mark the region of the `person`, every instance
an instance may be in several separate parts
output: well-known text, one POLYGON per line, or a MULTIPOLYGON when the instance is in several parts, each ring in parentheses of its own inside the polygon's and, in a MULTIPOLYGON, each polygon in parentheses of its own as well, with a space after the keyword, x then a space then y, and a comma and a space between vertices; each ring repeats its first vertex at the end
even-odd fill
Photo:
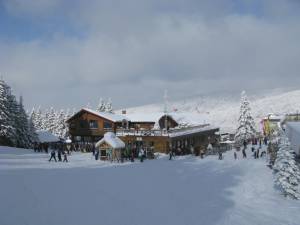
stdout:
POLYGON ((173 154, 173 150, 171 149, 169 153, 169 160, 172 160, 173 154))
POLYGON ((260 137, 259 142, 259 146, 261 149, 262 143, 262 139, 260 137))
POLYGON ((264 143, 267 147, 268 143, 268 138, 266 136, 264 139, 264 143))
POLYGON ((245 147, 242 151, 243 157, 243 158, 247 158, 246 151, 245 147))
POLYGON ((220 151, 218 152, 219 156, 219 160, 222 160, 223 159, 222 152, 223 151, 220 151))
POLYGON ((61 162, 62 161, 61 150, 58 150, 58 161, 61 162))
POLYGON ((52 159, 56 160, 54 161, 57 162, 55 152, 55 150, 52 150, 51 152, 51 156, 49 160, 49 163, 52 159))
POLYGON ((64 157, 63 162, 68 162, 66 150, 65 152, 64 150, 63 155, 64 157))
POLYGON ((194 149, 193 145, 191 145, 190 150, 191 154, 194 155, 194 149))
POLYGON ((234 157, 235 161, 237 158, 237 154, 238 153, 234 152, 234 157))
POLYGON ((98 160, 99 158, 99 153, 100 153, 99 149, 97 149, 95 155, 95 160, 98 160))
POLYGON ((134 151, 135 150, 131 149, 131 162, 134 162, 135 154, 134 155, 134 151))
POLYGON ((142 147, 140 150, 139 157, 140 155, 140 162, 143 162, 144 158, 144 151, 142 147))
POLYGON ((259 158, 259 147, 256 152, 256 158, 259 158))
POLYGON ((202 148, 200 151, 200 156, 202 160, 204 157, 204 150, 202 148))
POLYGON ((243 142, 244 149, 248 148, 247 147, 247 143, 245 139, 243 142))
POLYGON ((255 148, 253 147, 251 147, 251 151, 254 152, 255 148))

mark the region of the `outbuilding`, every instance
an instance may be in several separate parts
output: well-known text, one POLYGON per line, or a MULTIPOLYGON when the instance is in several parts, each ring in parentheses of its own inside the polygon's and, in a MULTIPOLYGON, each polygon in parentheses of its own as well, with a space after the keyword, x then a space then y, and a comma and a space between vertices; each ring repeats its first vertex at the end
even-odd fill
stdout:
POLYGON ((113 161, 115 160, 119 161, 121 158, 121 151, 124 147, 125 149, 125 143, 112 132, 107 132, 101 140, 96 143, 95 147, 99 149, 100 151, 100 159, 103 160, 109 160, 113 161))

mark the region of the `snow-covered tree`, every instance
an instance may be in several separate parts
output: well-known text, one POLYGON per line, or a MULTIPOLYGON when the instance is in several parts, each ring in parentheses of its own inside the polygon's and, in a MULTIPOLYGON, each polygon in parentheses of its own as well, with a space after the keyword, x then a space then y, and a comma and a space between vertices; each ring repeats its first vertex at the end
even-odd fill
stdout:
POLYGON ((245 141, 247 141, 252 138, 255 134, 256 133, 254 120, 251 114, 251 111, 250 104, 246 95, 245 91, 243 91, 241 95, 241 99, 240 114, 238 121, 238 127, 235 136, 235 142, 240 145, 245 141))
POLYGON ((28 117, 25 110, 23 104, 23 100, 21 96, 18 105, 18 115, 16 119, 16 146, 18 147, 27 148, 31 147, 31 142, 29 128, 28 117))
POLYGON ((101 98, 100 97, 99 103, 96 110, 99 112, 105 112, 106 110, 106 108, 104 100, 101 98))
POLYGON ((112 101, 111 98, 109 98, 105 105, 105 111, 111 113, 113 113, 112 101))
POLYGON ((282 131, 280 135, 279 145, 279 149, 277 153, 277 156, 274 167, 275 185, 283 194, 286 197, 294 199, 300 199, 300 171, 298 166, 295 161, 295 153, 292 149, 289 141, 284 132, 282 131))
POLYGON ((33 116, 36 114, 31 114, 31 115, 28 122, 29 134, 30 141, 31 143, 38 142, 38 135, 37 135, 35 126, 33 120, 33 116))
POLYGON ((10 109, 10 102, 11 96, 10 89, 6 83, 5 84, 4 80, 0 79, 0 144, 9 145, 14 145, 15 130, 13 122, 14 118, 12 118, 16 115, 12 115, 10 109))

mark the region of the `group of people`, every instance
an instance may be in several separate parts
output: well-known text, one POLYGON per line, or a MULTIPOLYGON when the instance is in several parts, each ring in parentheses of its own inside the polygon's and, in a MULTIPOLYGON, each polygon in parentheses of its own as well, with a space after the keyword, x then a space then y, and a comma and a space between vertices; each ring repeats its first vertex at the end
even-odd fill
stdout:
MULTIPOLYGON (((252 151, 254 159, 257 159, 266 155, 266 151, 261 151, 262 147, 262 144, 266 145, 267 147, 268 143, 268 138, 266 137, 262 138, 256 138, 252 139, 251 143, 252 143, 251 151, 252 151), (257 149, 255 149, 254 145, 259 145, 257 149)), ((248 144, 248 143, 245 139, 243 142, 242 156, 243 158, 247 158, 247 154, 246 151, 248 144)), ((237 153, 235 150, 234 155, 234 159, 237 159, 237 153)))
POLYGON ((66 151, 60 151, 60 149, 57 153, 57 155, 58 161, 56 158, 56 152, 53 148, 50 154, 50 157, 49 162, 53 161, 52 160, 52 158, 55 162, 59 161, 58 162, 64 161, 62 162, 68 162, 67 153, 66 151), (63 156, 63 161, 62 158, 62 154, 63 156))

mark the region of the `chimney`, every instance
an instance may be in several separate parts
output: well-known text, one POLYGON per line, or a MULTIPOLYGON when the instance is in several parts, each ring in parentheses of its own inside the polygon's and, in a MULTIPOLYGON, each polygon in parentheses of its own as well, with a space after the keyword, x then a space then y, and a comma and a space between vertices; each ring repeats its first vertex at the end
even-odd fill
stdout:
POLYGON ((122 110, 122 114, 126 115, 124 114, 126 114, 126 110, 122 110))

